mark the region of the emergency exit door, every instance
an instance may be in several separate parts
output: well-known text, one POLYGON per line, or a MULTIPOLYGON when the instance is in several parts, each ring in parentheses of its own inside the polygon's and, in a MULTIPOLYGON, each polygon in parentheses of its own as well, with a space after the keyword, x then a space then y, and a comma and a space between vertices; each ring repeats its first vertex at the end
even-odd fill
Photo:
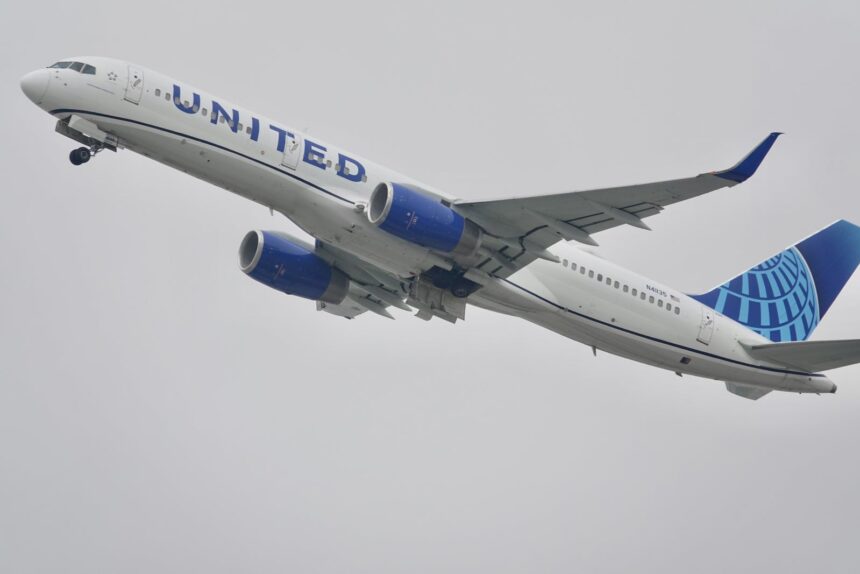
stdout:
POLYGON ((291 169, 296 169, 301 153, 301 138, 297 135, 292 135, 288 133, 286 137, 284 154, 281 161, 282 165, 291 169))

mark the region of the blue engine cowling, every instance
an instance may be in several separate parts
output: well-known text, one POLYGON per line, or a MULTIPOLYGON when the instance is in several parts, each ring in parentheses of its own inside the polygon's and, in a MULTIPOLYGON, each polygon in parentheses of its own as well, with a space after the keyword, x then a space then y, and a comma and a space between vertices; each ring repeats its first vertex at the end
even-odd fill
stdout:
POLYGON ((239 251, 239 262, 241 270, 254 279, 277 290, 308 299, 338 304, 344 300, 349 288, 349 278, 343 273, 305 247, 275 232, 263 231, 250 231, 242 240, 239 251))
POLYGON ((367 210, 368 220, 383 230, 403 239, 437 251, 467 256, 472 254, 479 248, 481 237, 481 230, 473 223, 442 203, 436 198, 414 187, 396 183, 381 183, 373 190, 367 210))

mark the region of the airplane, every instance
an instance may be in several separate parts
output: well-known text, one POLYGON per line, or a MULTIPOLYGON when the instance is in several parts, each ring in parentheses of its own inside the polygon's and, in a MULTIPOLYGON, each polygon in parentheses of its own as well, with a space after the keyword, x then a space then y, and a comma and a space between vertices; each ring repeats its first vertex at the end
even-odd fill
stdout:
POLYGON ((392 319, 391 308, 412 312, 420 319, 463 320, 468 305, 521 318, 598 350, 676 373, 722 381, 729 392, 754 401, 774 390, 801 393, 834 393, 838 387, 822 372, 860 362, 860 340, 812 341, 808 339, 860 263, 860 226, 840 219, 704 294, 686 294, 607 261, 592 252, 599 234, 621 225, 650 230, 644 220, 663 211, 669 205, 743 182, 752 177, 780 134, 773 132, 733 167, 669 181, 515 198, 473 201, 454 197, 328 143, 167 76, 129 62, 101 57, 74 57, 24 75, 21 90, 32 102, 56 118, 56 131, 82 145, 69 153, 72 165, 84 165, 100 152, 128 149, 240 195, 288 218, 314 240, 310 241, 278 230, 250 230, 239 245, 239 268, 251 278, 278 291, 315 301, 317 310, 350 319, 369 312, 392 319))

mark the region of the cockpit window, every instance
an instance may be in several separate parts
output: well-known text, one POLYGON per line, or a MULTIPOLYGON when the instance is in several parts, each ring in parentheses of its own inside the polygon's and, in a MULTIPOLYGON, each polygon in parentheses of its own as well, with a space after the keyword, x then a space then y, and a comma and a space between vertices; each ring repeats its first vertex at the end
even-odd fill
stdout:
POLYGON ((96 71, 96 67, 81 62, 61 61, 49 66, 49 68, 54 68, 63 69, 67 68, 84 74, 95 75, 96 71))

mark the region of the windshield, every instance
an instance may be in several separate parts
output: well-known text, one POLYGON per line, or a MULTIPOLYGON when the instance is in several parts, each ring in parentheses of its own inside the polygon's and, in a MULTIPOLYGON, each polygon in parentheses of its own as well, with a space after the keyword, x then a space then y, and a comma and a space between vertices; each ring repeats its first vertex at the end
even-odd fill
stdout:
POLYGON ((60 61, 48 67, 50 68, 65 69, 67 68, 84 74, 95 75, 96 69, 94 66, 86 64, 82 62, 60 61))

